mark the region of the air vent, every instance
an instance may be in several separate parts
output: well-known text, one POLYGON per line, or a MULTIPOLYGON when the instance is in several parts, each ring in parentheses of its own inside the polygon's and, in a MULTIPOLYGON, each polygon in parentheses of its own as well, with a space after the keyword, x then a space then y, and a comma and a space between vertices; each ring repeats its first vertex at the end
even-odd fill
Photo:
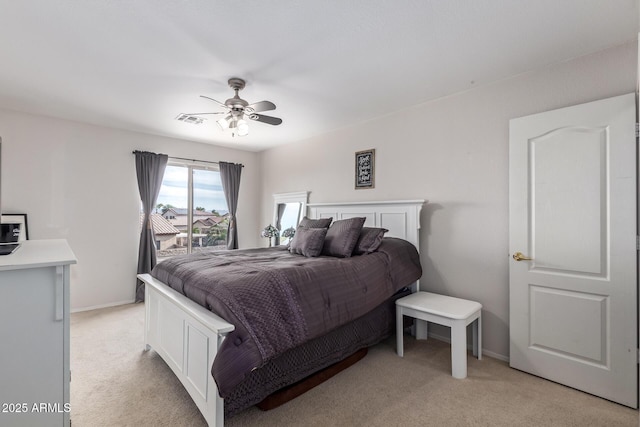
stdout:
POLYGON ((183 121, 183 122, 198 125, 202 124, 206 119, 201 117, 191 115, 183 113, 180 113, 176 118, 176 120, 183 121))

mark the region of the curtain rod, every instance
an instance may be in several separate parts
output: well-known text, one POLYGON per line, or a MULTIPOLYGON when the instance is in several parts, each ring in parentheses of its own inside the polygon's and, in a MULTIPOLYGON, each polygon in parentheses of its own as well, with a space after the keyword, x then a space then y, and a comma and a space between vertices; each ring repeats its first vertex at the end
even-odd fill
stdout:
MULTIPOLYGON (((219 165, 219 162, 209 161, 199 160, 195 159, 191 159, 179 157, 167 156, 170 158, 168 159, 177 160, 182 160, 195 162, 212 164, 219 165)), ((145 153, 145 151, 135 150, 134 149, 133 154, 140 153, 145 153)), ((245 166, 241 164, 241 168, 245 166)))

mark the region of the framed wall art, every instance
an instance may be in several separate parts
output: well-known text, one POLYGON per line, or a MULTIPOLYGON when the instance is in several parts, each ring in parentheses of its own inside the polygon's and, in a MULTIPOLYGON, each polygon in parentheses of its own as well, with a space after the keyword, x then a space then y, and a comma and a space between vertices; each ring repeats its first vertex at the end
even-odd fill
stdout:
POLYGON ((361 151, 355 153, 355 189, 363 189, 374 188, 375 184, 375 149, 371 149, 367 150, 361 151))
POLYGON ((28 240, 27 214, 2 214, 0 218, 0 223, 5 224, 19 224, 20 228, 20 233, 18 241, 23 241, 28 240))

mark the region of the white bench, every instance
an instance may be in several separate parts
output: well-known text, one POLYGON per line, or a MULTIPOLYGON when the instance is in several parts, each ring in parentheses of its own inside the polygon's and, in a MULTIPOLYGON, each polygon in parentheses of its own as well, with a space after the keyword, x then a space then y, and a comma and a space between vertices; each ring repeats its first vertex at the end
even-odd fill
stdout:
POLYGON ((473 353, 480 361, 482 348, 481 337, 481 313, 482 305, 477 302, 426 292, 417 292, 396 300, 396 316, 397 350, 398 356, 403 357, 403 314, 421 320, 451 327, 451 345, 452 377, 462 379, 467 377, 467 349, 466 326, 473 322, 473 353))

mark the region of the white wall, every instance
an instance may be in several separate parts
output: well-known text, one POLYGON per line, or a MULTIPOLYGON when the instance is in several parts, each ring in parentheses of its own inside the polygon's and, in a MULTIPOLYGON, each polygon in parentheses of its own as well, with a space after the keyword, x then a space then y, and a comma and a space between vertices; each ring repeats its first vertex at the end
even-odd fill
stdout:
POLYGON ((2 140, 2 211, 6 213, 27 213, 30 239, 66 238, 77 257, 79 263, 71 267, 71 309, 76 310, 133 301, 139 239, 139 216, 140 202, 136 178, 133 150, 142 150, 163 153, 173 156, 213 161, 230 161, 244 164, 238 208, 239 243, 243 248, 257 245, 259 237, 258 212, 260 164, 256 153, 179 140, 0 110, 0 136, 2 140))
POLYGON ((298 143, 267 150, 261 153, 262 171, 262 224, 272 221, 272 193, 311 190, 310 202, 404 199, 426 199, 430 202, 423 208, 421 238, 421 259, 424 271, 421 286, 427 290, 480 301, 483 305, 483 345, 490 354, 507 357, 509 348, 508 309, 508 141, 509 119, 635 91, 637 46, 635 42, 517 76, 513 78, 451 96, 298 143), (375 189, 354 191, 354 151, 376 148, 375 189))

